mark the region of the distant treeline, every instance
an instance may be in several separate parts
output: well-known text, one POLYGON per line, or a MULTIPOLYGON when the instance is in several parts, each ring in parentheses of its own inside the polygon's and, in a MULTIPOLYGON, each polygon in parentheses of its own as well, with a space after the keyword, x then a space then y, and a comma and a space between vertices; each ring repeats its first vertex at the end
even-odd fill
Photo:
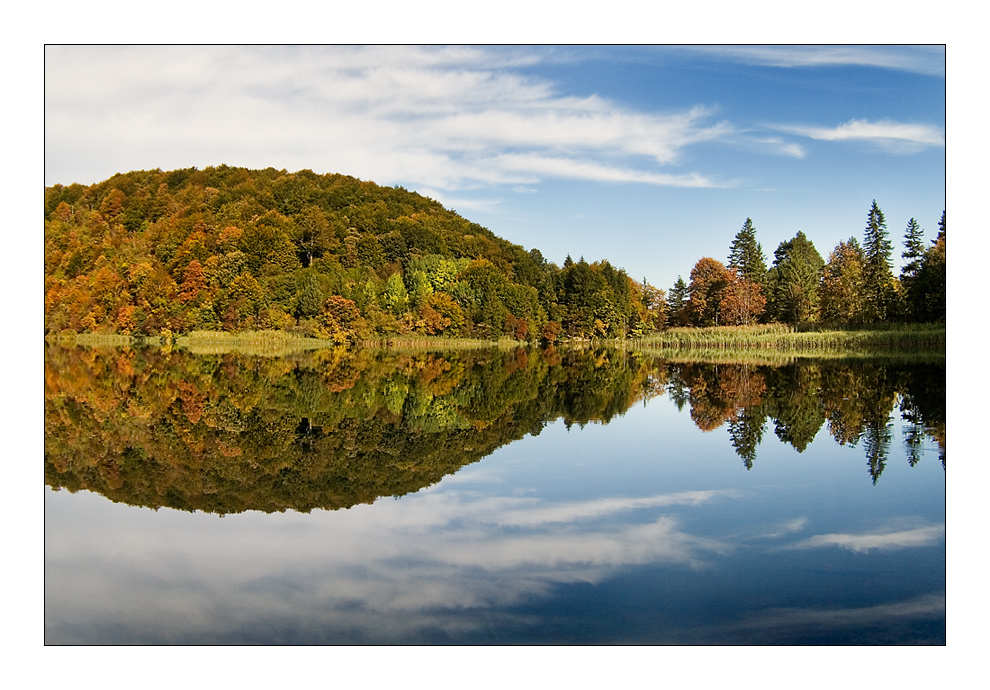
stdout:
POLYGON ((769 269, 752 220, 748 217, 732 242, 727 265, 708 257, 700 259, 690 273, 690 285, 680 277, 668 295, 668 323, 685 326, 744 325, 754 323, 822 324, 830 326, 865 325, 903 322, 944 323, 946 314, 945 214, 943 210, 936 239, 927 247, 923 239, 923 231, 913 217, 907 222, 901 257, 906 261, 898 278, 892 272, 893 248, 882 212, 874 199, 868 214, 862 245, 854 236, 836 245, 826 262, 803 232, 798 231, 793 239, 781 242, 774 254, 774 262, 769 269))
POLYGON ((909 223, 905 241, 907 264, 899 279, 890 272, 891 249, 882 215, 874 202, 862 248, 855 239, 840 244, 826 263, 802 233, 779 247, 769 270, 749 218, 732 245, 728 265, 705 257, 692 269, 689 285, 679 278, 669 294, 605 262, 565 259, 562 267, 547 261, 537 249, 525 250, 419 194, 342 175, 223 167, 119 174, 97 185, 56 185, 45 190, 45 334, 94 332, 145 336, 205 330, 282 330, 344 343, 393 336, 423 335, 553 341, 560 337, 626 338, 650 335, 675 325, 729 325, 759 322, 866 324, 887 321, 945 321, 945 241, 944 212, 935 246, 925 248, 916 222, 909 223))

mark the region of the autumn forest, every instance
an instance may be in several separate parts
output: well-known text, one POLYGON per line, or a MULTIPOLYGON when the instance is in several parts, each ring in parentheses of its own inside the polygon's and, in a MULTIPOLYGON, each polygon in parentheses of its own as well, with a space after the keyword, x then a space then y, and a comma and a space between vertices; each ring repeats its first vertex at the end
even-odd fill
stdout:
POLYGON ((135 171, 92 185, 55 185, 45 189, 45 334, 108 333, 137 336, 157 336, 202 331, 276 330, 343 344, 407 334, 553 342, 559 338, 636 338, 673 328, 774 323, 834 327, 945 321, 945 211, 935 240, 927 245, 913 218, 904 230, 901 275, 893 273, 894 246, 878 203, 868 208, 861 242, 854 236, 838 243, 825 259, 801 231, 777 247, 769 267, 752 219, 746 218, 729 248, 726 262, 705 256, 667 291, 636 279, 605 261, 566 258, 561 266, 548 261, 538 249, 525 250, 419 194, 342 175, 221 167, 202 169, 135 171))

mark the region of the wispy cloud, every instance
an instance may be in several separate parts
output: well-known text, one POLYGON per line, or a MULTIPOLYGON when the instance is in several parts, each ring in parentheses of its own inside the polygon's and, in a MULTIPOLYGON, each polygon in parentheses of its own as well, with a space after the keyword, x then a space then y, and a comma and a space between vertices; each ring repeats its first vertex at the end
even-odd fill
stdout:
POLYGON ((594 180, 605 182, 632 182, 677 187, 718 187, 733 186, 732 182, 718 182, 696 173, 677 175, 651 172, 627 168, 621 168, 590 161, 571 158, 543 156, 530 154, 502 154, 493 159, 501 170, 531 174, 530 180, 534 182, 543 176, 575 179, 594 180))
POLYGON ((848 534, 836 533, 817 535, 794 545, 794 548, 818 548, 835 546, 857 552, 930 546, 944 539, 946 525, 942 524, 906 529, 860 534, 848 534))
POLYGON ((702 172, 666 169, 679 164, 687 147, 731 135, 732 127, 714 119, 714 111, 702 106, 659 113, 638 111, 596 96, 576 97, 560 93, 553 82, 515 69, 544 59, 541 49, 378 47, 73 47, 46 48, 46 146, 49 172, 70 177, 85 167, 65 159, 86 160, 85 168, 102 167, 107 175, 126 169, 220 164, 338 171, 377 181, 453 191, 488 185, 531 185, 552 177, 682 187, 711 186, 717 184, 702 172))
POLYGON ((779 138, 772 137, 762 140, 762 143, 766 144, 770 149, 775 151, 781 155, 797 158, 804 158, 807 154, 804 148, 798 144, 791 142, 787 142, 779 138))
POLYGON ((816 140, 829 141, 860 141, 870 143, 894 152, 911 153, 933 146, 945 146, 944 132, 939 128, 927 124, 903 123, 887 119, 874 122, 853 119, 845 123, 834 127, 794 126, 781 126, 780 129, 816 140))
POLYGON ((945 50, 943 46, 866 46, 850 45, 844 46, 806 45, 802 46, 704 46, 683 48, 741 62, 786 68, 792 68, 847 65, 866 66, 898 70, 945 77, 945 50))
POLYGON ((732 492, 692 492, 560 502, 545 501, 523 496, 492 496, 486 492, 426 490, 409 501, 380 500, 376 504, 328 514, 232 515, 221 521, 207 517, 167 514, 153 546, 147 542, 144 522, 152 517, 136 509, 132 521, 113 521, 113 555, 70 529, 46 534, 46 549, 61 556, 46 559, 46 600, 58 619, 85 630, 89 640, 101 639, 98 621, 111 620, 135 634, 154 634, 159 641, 173 631, 187 639, 216 639, 230 633, 229 618, 238 622, 232 627, 240 632, 259 620, 285 620, 315 629, 340 628, 351 640, 363 630, 399 640, 412 639, 422 630, 483 626, 500 608, 550 591, 560 583, 600 581, 621 566, 659 562, 701 569, 730 548, 725 543, 686 532, 674 517, 659 512, 663 507, 695 507, 732 492), (629 520, 617 515, 643 510, 629 520), (466 609, 474 612, 468 621, 459 616, 466 609), (104 563, 116 562, 109 578, 104 563), (191 538, 190 523, 200 525, 191 538), (173 585, 160 587, 164 577, 173 585))
POLYGON ((764 535, 762 537, 774 539, 783 537, 794 532, 803 530, 807 524, 808 520, 806 517, 800 517, 789 521, 780 525, 776 531, 764 535))
POLYGON ((810 638, 820 640, 824 631, 834 635, 843 629, 858 628, 865 626, 875 628, 909 622, 944 619, 946 612, 946 603, 944 591, 871 606, 829 609, 825 608, 771 608, 749 616, 741 620, 720 626, 715 630, 697 630, 695 634, 701 633, 701 639, 712 639, 716 634, 727 643, 752 644, 803 644, 810 638))

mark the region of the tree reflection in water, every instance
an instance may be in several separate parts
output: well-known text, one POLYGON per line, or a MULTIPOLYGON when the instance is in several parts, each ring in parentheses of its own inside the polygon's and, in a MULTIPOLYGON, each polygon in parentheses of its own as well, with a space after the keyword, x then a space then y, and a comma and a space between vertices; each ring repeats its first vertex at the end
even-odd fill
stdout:
POLYGON ((275 358, 229 354, 203 355, 153 349, 89 349, 49 345, 45 349, 45 482, 54 489, 89 490, 126 504, 228 514, 245 511, 337 509, 416 491, 557 420, 568 424, 607 423, 643 399, 666 394, 705 432, 727 425, 730 442, 747 469, 753 467, 767 429, 801 453, 825 424, 837 444, 863 446, 871 480, 876 484, 892 454, 891 415, 897 409, 906 423, 907 462, 914 467, 925 439, 933 439, 945 464, 945 362, 801 361, 782 366, 754 364, 677 362, 611 348, 554 351, 500 350, 403 353, 373 350, 328 350, 275 358))

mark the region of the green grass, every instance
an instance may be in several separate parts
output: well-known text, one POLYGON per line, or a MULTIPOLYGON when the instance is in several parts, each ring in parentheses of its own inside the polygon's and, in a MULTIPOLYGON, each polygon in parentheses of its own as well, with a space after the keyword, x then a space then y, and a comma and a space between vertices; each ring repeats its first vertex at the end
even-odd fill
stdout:
POLYGON ((504 338, 498 340, 488 339, 454 338, 434 336, 408 335, 398 335, 364 340, 361 344, 363 347, 394 350, 461 350, 497 348, 502 349, 512 349, 525 346, 525 342, 504 338))
POLYGON ((177 336, 173 345, 195 354, 222 354, 233 353, 266 356, 278 356, 319 349, 332 349, 340 346, 329 340, 310 338, 281 331, 267 330, 263 331, 228 332, 218 331, 192 331, 188 334, 177 336))
POLYGON ((732 351, 737 354, 752 354, 772 352, 776 355, 797 356, 875 356, 914 353, 930 356, 945 356, 945 325, 889 325, 867 329, 800 329, 780 324, 765 325, 701 328, 675 328, 657 335, 630 341, 629 346, 635 350, 658 351, 671 354, 686 351, 732 351))
POLYGON ((65 344, 75 344, 90 347, 120 347, 129 346, 136 342, 132 336, 109 333, 76 333, 72 331, 64 331, 57 334, 53 334, 46 337, 46 341, 65 344))
MULTIPOLYGON (((797 329, 789 325, 769 324, 764 325, 700 328, 675 328, 652 336, 627 340, 558 341, 558 347, 575 348, 617 345, 624 348, 677 360, 694 361, 742 361, 783 363, 797 357, 880 357, 887 356, 931 358, 945 356, 946 334, 944 324, 903 324, 844 329, 812 328, 797 329)), ((49 336, 49 340, 93 347, 115 347, 141 344, 173 346, 198 354, 238 353, 251 355, 278 356, 313 350, 341 347, 331 341, 306 337, 283 331, 248 331, 244 332, 194 331, 186 335, 142 338, 114 334, 70 333, 49 336)), ((407 334, 370 339, 360 342, 361 347, 401 350, 512 349, 527 343, 506 338, 497 340, 441 337, 407 334)))

